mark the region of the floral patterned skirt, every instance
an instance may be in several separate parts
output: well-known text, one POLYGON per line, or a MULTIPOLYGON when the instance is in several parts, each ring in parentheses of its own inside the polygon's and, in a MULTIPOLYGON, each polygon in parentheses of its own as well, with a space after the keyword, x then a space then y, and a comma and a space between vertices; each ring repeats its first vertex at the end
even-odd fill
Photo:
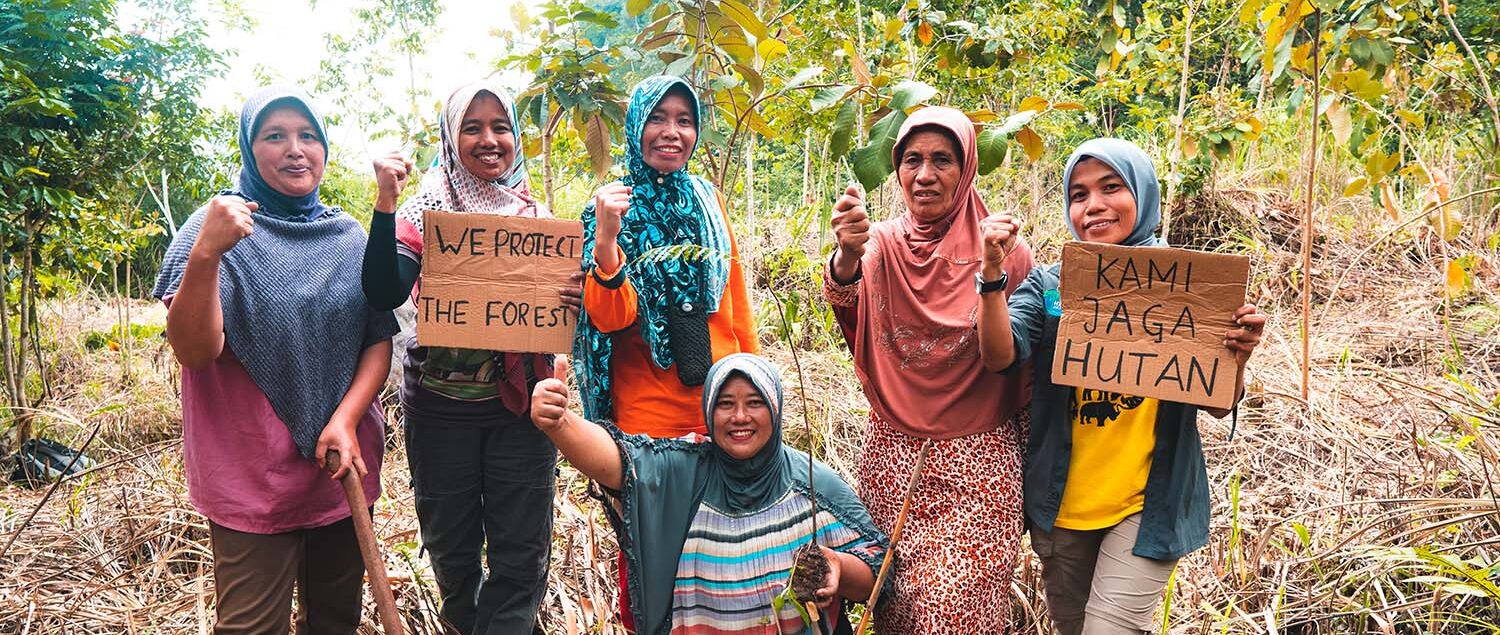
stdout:
MULTIPOLYGON (((886 590, 876 614, 876 631, 881 635, 991 635, 1008 631, 1010 616, 1010 588, 1023 533, 1022 460, 1030 412, 1027 408, 993 431, 959 438, 933 441, 896 550, 893 585, 886 590)), ((873 412, 858 466, 858 490, 877 526, 889 535, 894 528, 923 439, 902 434, 873 412)))

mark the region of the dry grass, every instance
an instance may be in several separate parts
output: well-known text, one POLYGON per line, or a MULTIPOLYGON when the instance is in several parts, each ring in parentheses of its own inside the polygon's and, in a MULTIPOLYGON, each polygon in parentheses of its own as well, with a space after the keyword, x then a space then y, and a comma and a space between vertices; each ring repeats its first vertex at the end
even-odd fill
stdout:
MULTIPOLYGON (((1211 545, 1184 560, 1174 580, 1165 629, 1185 633, 1488 633, 1500 617, 1500 596, 1488 593, 1500 579, 1500 519, 1496 427, 1500 422, 1500 298, 1495 295, 1498 257, 1484 242, 1496 221, 1481 216, 1455 246, 1436 241, 1420 222, 1399 230, 1361 202, 1338 202, 1333 215, 1354 220, 1320 228, 1331 238, 1315 243, 1312 397, 1301 400, 1296 207, 1275 193, 1242 188, 1194 201, 1175 215, 1174 241, 1249 252, 1256 260, 1251 296, 1273 318, 1265 343, 1251 366, 1250 391, 1232 440, 1229 421, 1201 419, 1214 504, 1211 545), (1442 301, 1443 250, 1478 254, 1473 291, 1450 305, 1442 301)), ((205 633, 212 621, 211 564, 204 521, 188 504, 183 484, 173 364, 161 340, 134 343, 129 349, 131 377, 122 374, 126 351, 86 350, 82 332, 107 329, 118 317, 117 306, 96 298, 80 298, 54 307, 53 393, 39 419, 39 432, 77 446, 96 425, 100 434, 88 452, 104 464, 63 484, 0 563, 0 633, 205 633)), ((565 466, 558 484, 555 546, 543 624, 552 633, 615 633, 614 541, 578 474, 565 466)), ((852 474, 867 408, 843 348, 827 345, 799 352, 803 376, 763 319, 768 354, 787 371, 789 442, 814 449, 844 475, 852 474), (810 433, 801 425, 804 406, 815 427, 810 433)), ((418 545, 403 450, 394 434, 383 471, 386 496, 377 506, 377 526, 411 632, 436 633, 434 585, 418 545)), ((1025 550, 1009 608, 1018 631, 1047 633, 1035 558, 1025 550)), ((7 535, 40 500, 41 491, 0 485, 7 535)), ((1042 262, 1054 260, 1061 237, 1041 227, 1035 240, 1042 262)), ((814 291, 805 277, 791 283, 760 270, 760 284, 814 291)), ((136 303, 135 322, 161 322, 160 309, 136 303)), ((368 604, 366 632, 375 632, 373 604, 368 604)))

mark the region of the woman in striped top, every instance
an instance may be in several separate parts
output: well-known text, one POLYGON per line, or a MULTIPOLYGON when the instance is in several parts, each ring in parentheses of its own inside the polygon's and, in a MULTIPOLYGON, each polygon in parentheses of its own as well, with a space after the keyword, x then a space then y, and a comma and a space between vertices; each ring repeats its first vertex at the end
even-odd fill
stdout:
POLYGON ((577 469, 610 489, 620 500, 624 528, 622 545, 628 564, 629 592, 638 634, 762 635, 830 632, 844 621, 844 602, 867 598, 888 544, 851 488, 823 463, 815 462, 809 483, 806 454, 781 444, 782 391, 778 371, 762 357, 741 353, 725 357, 709 370, 704 386, 704 412, 710 444, 625 434, 612 425, 591 423, 568 410, 569 393, 562 382, 548 378, 537 385, 532 398, 532 418, 577 469), (795 550, 815 538, 829 564, 829 575, 815 594, 821 616, 817 628, 809 629, 794 605, 775 611, 772 601, 788 584, 795 550), (816 497, 817 523, 810 520, 816 497))

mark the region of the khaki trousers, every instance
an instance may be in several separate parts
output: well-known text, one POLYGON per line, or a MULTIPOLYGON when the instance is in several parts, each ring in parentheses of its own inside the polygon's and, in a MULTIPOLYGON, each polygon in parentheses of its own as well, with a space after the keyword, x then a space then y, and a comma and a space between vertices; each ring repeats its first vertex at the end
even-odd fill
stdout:
POLYGON ((1034 527, 1030 531, 1032 547, 1042 561, 1043 577, 1050 615, 1060 635, 1132 635, 1154 631, 1156 609, 1176 561, 1161 561, 1138 557, 1131 553, 1140 527, 1140 514, 1134 514, 1113 527, 1088 531, 1054 528, 1053 532, 1043 532, 1034 527))
POLYGON ((293 588, 297 590, 298 615, 296 622, 297 635, 350 635, 360 623, 364 568, 351 518, 322 527, 270 535, 239 532, 210 522, 216 606, 215 635, 284 635, 289 633, 293 588))

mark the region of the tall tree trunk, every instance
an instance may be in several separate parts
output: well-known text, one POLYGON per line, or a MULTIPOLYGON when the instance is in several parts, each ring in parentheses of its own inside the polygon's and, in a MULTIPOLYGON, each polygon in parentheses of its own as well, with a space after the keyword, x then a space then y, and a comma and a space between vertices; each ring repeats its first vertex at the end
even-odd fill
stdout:
POLYGON ((555 129, 554 121, 558 119, 559 114, 554 114, 544 122, 540 122, 542 126, 543 161, 543 186, 546 206, 550 210, 554 210, 554 191, 552 153, 552 140, 555 129))
POLYGON ((1322 24, 1322 10, 1314 9, 1315 26, 1312 45, 1313 92, 1309 103, 1311 137, 1308 160, 1301 256, 1302 277, 1301 300, 1301 398, 1306 404, 1310 393, 1310 341, 1311 333, 1310 318, 1312 259, 1311 248, 1314 232, 1314 189, 1318 155, 1318 122, 1321 85, 1320 45, 1322 24))
POLYGON ((745 164, 745 188, 747 208, 747 221, 752 232, 756 231, 757 211, 755 191, 755 150, 757 143, 757 135, 752 131, 748 136, 746 145, 745 164))
POLYGON ((1185 30, 1178 101, 1175 141, 1169 174, 1167 198, 1161 208, 1161 237, 1165 240, 1169 239, 1169 234, 1172 206, 1176 201, 1181 179, 1181 164, 1184 153, 1183 147, 1186 116, 1189 79, 1191 70, 1190 61, 1194 5, 1190 2, 1186 9, 1184 20, 1185 30))
MULTIPOLYGON (((35 301, 36 278, 34 266, 34 257, 35 247, 31 244, 26 244, 23 250, 22 273, 18 312, 19 327, 16 356, 15 376, 18 383, 17 400, 11 407, 19 412, 15 420, 15 441, 17 451, 30 436, 32 415, 29 407, 26 383, 26 354, 28 345, 36 347, 31 340, 36 336, 33 332, 32 307, 35 301)), ((32 213, 28 211, 25 227, 27 236, 35 237, 32 213)))
POLYGON ((811 193, 812 177, 811 127, 805 129, 804 138, 804 156, 802 194, 801 199, 804 206, 811 205, 813 198, 811 193))
MULTIPOLYGON (((8 301, 9 279, 9 267, 7 267, 3 276, 0 276, 0 361, 4 366, 4 374, 3 381, 8 406, 14 407, 20 404, 19 389, 20 384, 14 348, 15 343, 12 338, 9 316, 10 307, 8 301)), ((9 245, 0 241, 0 246, 6 247, 4 253, 8 253, 9 245)))

